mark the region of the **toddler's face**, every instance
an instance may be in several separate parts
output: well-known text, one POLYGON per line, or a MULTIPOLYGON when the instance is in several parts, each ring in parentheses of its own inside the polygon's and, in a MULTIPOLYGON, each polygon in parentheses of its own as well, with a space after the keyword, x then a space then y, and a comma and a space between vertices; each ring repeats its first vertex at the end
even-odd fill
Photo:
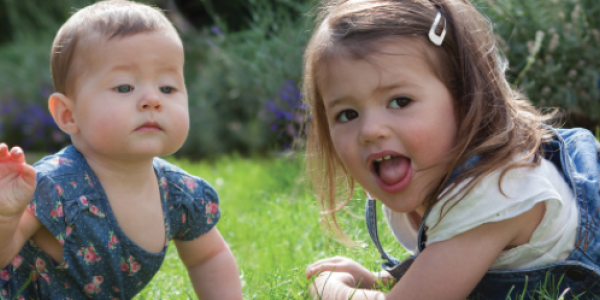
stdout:
POLYGON ((424 49, 415 39, 400 38, 380 44, 377 53, 370 55, 370 61, 340 55, 329 63, 323 78, 322 93, 332 141, 338 154, 347 170, 360 185, 391 209, 398 212, 424 212, 422 204, 425 196, 439 183, 447 166, 448 152, 454 144, 457 128, 451 94, 444 84, 437 78, 423 54, 424 49))
POLYGON ((77 55, 83 55, 73 97, 74 102, 73 117, 79 129, 78 133, 72 136, 73 142, 84 155, 120 159, 143 159, 173 153, 181 147, 187 136, 189 124, 187 93, 183 73, 184 55, 182 45, 173 32, 166 31, 150 31, 108 41, 92 42, 84 50, 78 49, 77 55))

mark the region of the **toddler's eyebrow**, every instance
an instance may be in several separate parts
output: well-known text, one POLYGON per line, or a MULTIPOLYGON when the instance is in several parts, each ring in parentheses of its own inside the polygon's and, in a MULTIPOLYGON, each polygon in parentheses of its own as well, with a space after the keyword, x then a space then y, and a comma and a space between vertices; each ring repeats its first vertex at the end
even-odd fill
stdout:
POLYGON ((330 110, 334 107, 338 105, 346 99, 346 97, 342 97, 328 102, 326 106, 327 111, 328 110, 330 110))
MULTIPOLYGON (((400 82, 396 81, 396 82, 383 86, 382 85, 378 86, 375 92, 376 93, 384 93, 401 87, 410 86, 418 86, 420 85, 414 83, 403 81, 400 82)), ((325 108, 329 110, 338 105, 346 100, 351 97, 344 96, 344 97, 339 98, 328 102, 325 108)))

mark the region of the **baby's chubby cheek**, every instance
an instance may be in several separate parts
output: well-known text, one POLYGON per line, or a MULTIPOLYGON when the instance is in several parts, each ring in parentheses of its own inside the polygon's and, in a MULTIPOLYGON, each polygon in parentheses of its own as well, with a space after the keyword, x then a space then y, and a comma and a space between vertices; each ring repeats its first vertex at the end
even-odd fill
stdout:
POLYGON ((170 134, 173 146, 176 146, 177 149, 181 147, 187 138, 190 128, 190 120, 186 110, 186 113, 172 119, 173 126, 169 133, 170 134))

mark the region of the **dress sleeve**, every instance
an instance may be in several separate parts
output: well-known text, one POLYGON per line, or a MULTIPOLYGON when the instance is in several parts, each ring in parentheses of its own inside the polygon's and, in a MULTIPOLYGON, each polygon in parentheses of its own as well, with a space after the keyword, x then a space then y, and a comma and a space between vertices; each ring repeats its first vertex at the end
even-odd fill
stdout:
POLYGON ((174 183, 171 193, 173 203, 171 204, 170 215, 171 239, 175 239, 185 241, 193 240, 212 229, 218 221, 221 215, 218 196, 213 187, 208 184, 205 180, 189 175, 181 175, 178 181, 174 183))
POLYGON ((46 176, 42 176, 37 179, 37 186, 33 198, 30 203, 28 208, 38 219, 57 239, 63 245, 66 233, 65 231, 66 225, 63 201, 66 196, 66 192, 69 187, 55 181, 50 177, 46 176))

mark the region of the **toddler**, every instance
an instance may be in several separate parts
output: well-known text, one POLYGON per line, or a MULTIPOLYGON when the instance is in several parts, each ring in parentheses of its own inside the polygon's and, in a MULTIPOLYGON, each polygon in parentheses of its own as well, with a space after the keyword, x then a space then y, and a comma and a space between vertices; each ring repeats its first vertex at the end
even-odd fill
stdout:
POLYGON ((184 55, 182 43, 175 29, 161 12, 148 6, 124 0, 98 2, 75 13, 60 29, 52 46, 51 67, 55 92, 49 99, 49 109, 57 125, 71 137, 72 145, 51 156, 44 158, 32 167, 26 163, 21 148, 0 144, 0 269, 0 291, 2 299, 131 299, 144 288, 161 266, 170 240, 174 240, 179 256, 186 267, 199 299, 242 299, 241 286, 234 257, 215 226, 220 217, 217 194, 209 184, 156 157, 171 154, 182 146, 189 129, 188 102, 183 73, 184 55))
POLYGON ((524 295, 526 299, 537 296, 536 289, 555 288, 567 298, 583 294, 580 298, 600 296, 600 240, 599 219, 600 145, 589 131, 580 129, 562 130, 545 125, 550 117, 537 111, 517 92, 510 87, 505 76, 506 61, 497 49, 487 20, 466 0, 326 0, 316 28, 305 53, 305 93, 312 116, 307 148, 308 167, 321 205, 331 227, 339 231, 334 213, 347 205, 357 183, 367 192, 367 223, 370 235, 385 261, 382 272, 372 273, 356 262, 342 257, 323 259, 309 266, 306 271, 308 277, 315 276, 315 290, 322 299, 502 299, 524 295), (389 227, 398 241, 413 255, 401 263, 384 251, 377 234, 374 199, 380 200, 389 227), (388 295, 378 291, 379 283, 396 282, 388 295))

